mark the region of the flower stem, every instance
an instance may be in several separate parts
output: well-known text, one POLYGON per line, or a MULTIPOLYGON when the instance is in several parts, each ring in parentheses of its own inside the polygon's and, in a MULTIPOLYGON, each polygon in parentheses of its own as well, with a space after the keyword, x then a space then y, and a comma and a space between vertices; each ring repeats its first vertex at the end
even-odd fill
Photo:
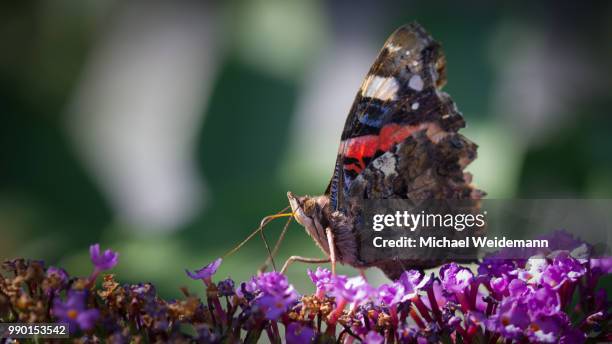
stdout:
POLYGON ((414 304, 417 308, 418 309, 421 316, 428 322, 432 322, 433 320, 431 317, 427 308, 419 296, 415 296, 412 300, 414 304))
POLYGON ((347 303, 347 301, 343 299, 341 299, 334 310, 330 315, 328 320, 328 324, 332 325, 336 325, 335 324, 342 313, 343 310, 347 303))
POLYGON ((409 313, 411 317, 419 327, 423 329, 426 327, 424 322, 423 321, 419 316, 414 308, 411 307, 409 313))
POLYGON ((431 308, 435 318, 440 325, 442 321, 442 315, 438 305, 433 287, 433 285, 432 285, 427 288, 427 294, 431 308))

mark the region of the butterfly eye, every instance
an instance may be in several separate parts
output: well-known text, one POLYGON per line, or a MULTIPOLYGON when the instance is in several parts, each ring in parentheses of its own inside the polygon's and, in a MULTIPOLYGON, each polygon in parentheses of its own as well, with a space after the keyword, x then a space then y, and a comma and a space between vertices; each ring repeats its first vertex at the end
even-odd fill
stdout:
POLYGON ((304 201, 303 206, 304 212, 306 216, 312 217, 316 208, 316 203, 315 199, 311 198, 309 198, 304 201))

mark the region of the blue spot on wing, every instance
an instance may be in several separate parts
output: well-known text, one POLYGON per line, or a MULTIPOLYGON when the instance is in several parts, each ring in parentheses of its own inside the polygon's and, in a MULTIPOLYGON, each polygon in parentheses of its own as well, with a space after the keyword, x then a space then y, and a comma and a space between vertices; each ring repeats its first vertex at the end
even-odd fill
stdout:
POLYGON ((388 114, 392 108, 387 104, 381 104, 377 102, 370 102, 367 106, 362 113, 358 115, 359 122, 363 124, 371 127, 380 128, 386 124, 389 120, 388 114))

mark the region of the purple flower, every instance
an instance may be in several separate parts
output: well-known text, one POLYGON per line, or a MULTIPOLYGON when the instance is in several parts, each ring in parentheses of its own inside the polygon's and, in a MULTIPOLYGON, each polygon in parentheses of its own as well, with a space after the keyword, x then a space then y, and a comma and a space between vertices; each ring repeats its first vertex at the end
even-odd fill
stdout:
POLYGON ((285 297, 281 295, 263 295, 257 300, 257 304, 264 309, 265 317, 270 320, 277 320, 287 309, 295 300, 285 297))
POLYGON ((497 313, 493 315, 488 323, 488 328, 497 332, 508 339, 523 340, 527 338, 532 342, 554 343, 558 342, 564 331, 572 326, 566 314, 562 312, 560 298, 557 290, 547 286, 537 289, 516 278, 509 285, 510 295, 502 300, 497 313))
POLYGON ((567 315, 563 312, 559 312, 552 315, 538 315, 535 317, 532 316, 532 322, 528 328, 527 335, 532 342, 560 343, 582 343, 585 339, 584 333, 581 331, 575 332, 576 326, 572 325, 567 315))
POLYGON ((314 335, 314 330, 309 327, 303 326, 297 322, 292 322, 287 326, 286 333, 286 344, 307 344, 312 342, 314 335))
POLYGON ((561 332, 563 328, 562 322, 558 321, 558 317, 544 317, 538 319, 534 321, 530 324, 528 332, 528 336, 533 342, 544 343, 557 343, 561 332))
POLYGON ((417 331, 414 327, 407 325, 409 324, 404 324, 399 327, 397 331, 397 336, 400 344, 401 343, 414 343, 413 339, 418 335, 418 329, 417 331))
POLYGON ((505 259, 497 258, 490 254, 482 261, 478 268, 478 273, 481 275, 486 275, 498 277, 509 275, 512 271, 516 269, 516 265, 514 261, 509 259, 505 259))
POLYGON ((141 283, 137 284, 133 284, 125 287, 124 288, 129 291, 129 296, 134 299, 143 302, 148 305, 155 304, 156 296, 156 288, 150 283, 141 283))
POLYGON ((241 283, 240 288, 236 289, 236 295, 239 297, 244 298, 248 300, 252 300, 256 295, 258 291, 257 281, 256 277, 252 277, 250 280, 241 283))
POLYGON ((560 303, 559 296, 556 291, 548 287, 543 287, 528 295, 526 299, 526 302, 529 308, 531 316, 535 317, 539 315, 553 315, 557 314, 560 310, 560 303))
POLYGON ((514 271, 518 278, 530 284, 540 284, 542 277, 543 273, 549 265, 547 260, 542 257, 535 256, 528 259, 525 269, 519 269, 514 271))
MULTIPOLYGON (((340 331, 345 331, 345 340, 379 344, 389 341, 424 344, 446 340, 472 342, 485 338, 494 342, 582 343, 588 340, 605 341, 612 338, 607 328, 609 297, 600 284, 602 275, 612 273, 612 258, 589 258, 587 247, 583 244, 570 253, 566 250, 549 251, 529 259, 492 259, 480 265, 478 276, 466 267, 453 263, 442 266, 436 278, 434 272, 427 275, 415 270, 403 271, 398 280, 374 288, 362 277, 333 276, 330 271, 320 267, 307 273, 316 287, 316 299, 307 296, 302 299, 285 276, 277 272, 263 273, 237 285, 229 278, 213 284, 212 279, 223 261, 219 258, 199 270, 185 271, 190 278, 203 280, 208 287, 206 301, 190 295, 184 300, 165 301, 159 297, 152 284, 118 284, 110 275, 105 280, 102 289, 96 293, 94 284, 101 271, 117 265, 117 254, 110 250, 101 252, 98 244, 89 247, 95 268, 89 280, 71 280, 64 270, 23 260, 5 263, 4 268, 15 269, 14 277, 29 282, 22 288, 33 287, 46 293, 36 293, 50 302, 51 320, 66 322, 74 333, 90 338, 94 334, 119 341, 132 334, 168 339, 192 338, 202 341, 220 341, 233 326, 239 326, 243 330, 234 333, 237 341, 266 339, 278 340, 280 324, 284 325, 284 336, 287 343, 306 344, 322 340, 336 341, 340 331), (187 334, 176 321, 193 325, 194 332, 187 334), (221 295, 228 301, 221 304, 221 295)), ((0 309, 7 302, 0 296, 0 309)))
POLYGON ((200 279, 206 281, 210 281, 211 277, 215 274, 222 262, 222 258, 218 258, 211 263, 198 270, 194 272, 190 272, 189 270, 185 270, 187 275, 191 278, 195 280, 200 279))
POLYGON ((257 305, 263 308, 266 318, 270 320, 276 320, 292 305, 297 301, 298 297, 297 293, 292 285, 288 283, 287 277, 278 272, 268 272, 259 276, 256 282, 262 294, 257 298, 257 305))
POLYGON ((355 309, 366 302, 366 301, 374 299, 376 296, 376 290, 361 276, 353 277, 348 279, 348 287, 357 290, 357 291, 353 297, 353 302, 351 302, 351 311, 355 309))
POLYGON ((332 277, 331 284, 331 294, 337 299, 336 303, 352 303, 354 308, 371 297, 374 289, 360 276, 349 278, 343 275, 339 275, 332 277))
POLYGON ((85 292, 71 290, 68 294, 66 301, 62 301, 58 298, 55 299, 52 311, 52 314, 60 320, 69 324, 71 331, 74 331, 78 328, 85 330, 92 329, 95 325, 95 323, 99 316, 98 310, 94 309, 86 309, 86 305, 85 302, 86 296, 85 292))
POLYGON ((255 279, 256 286, 265 294, 295 293, 293 286, 289 284, 286 276, 278 272, 268 272, 262 274, 255 279))
POLYGON ((596 276, 612 273, 612 257, 601 257, 603 258, 598 258, 590 259, 590 264, 591 270, 596 276))
POLYGON ((455 326, 460 324, 462 320, 460 317, 456 316, 452 316, 447 320, 447 324, 452 327, 456 327, 455 326))
POLYGON ((45 287, 45 292, 57 292, 66 286, 68 282, 69 277, 65 270, 61 268, 50 266, 46 272, 46 276, 49 282, 45 287))
POLYGON ((313 283, 316 287, 316 296, 320 298, 324 297, 325 293, 330 291, 332 287, 332 274, 330 270, 320 267, 316 267, 318 268, 314 271, 308 268, 307 273, 313 283))
POLYGON ((342 301, 346 303, 352 302, 354 297, 357 293, 356 289, 352 288, 347 277, 343 275, 338 275, 333 277, 332 276, 331 294, 336 298, 336 302, 339 303, 342 301))
POLYGON ((491 278, 490 283, 491 288, 497 293, 501 295, 505 293, 509 284, 508 280, 505 276, 503 277, 495 277, 491 278))
POLYGON ((490 319, 490 327, 495 331, 499 332, 505 337, 511 339, 520 339, 530 323, 527 305, 519 300, 518 298, 508 298, 503 300, 497 313, 490 319))
POLYGON ((586 337, 585 333, 576 328, 570 327, 566 328, 565 328, 563 333, 560 339, 559 340, 559 344, 581 344, 585 342, 586 341, 586 337))
POLYGON ((574 282, 586 273, 586 268, 575 259, 570 256, 567 252, 563 252, 555 257, 552 264, 548 265, 542 274, 542 282, 554 288, 558 288, 565 282, 574 282))
POLYGON ((358 277, 350 279, 343 275, 332 276, 331 294, 336 298, 336 307, 329 317, 328 323, 334 324, 342 313, 347 304, 351 303, 354 305, 350 308, 354 310, 357 305, 369 297, 370 288, 362 277, 358 277))
POLYGON ((95 244, 90 246, 90 258, 96 269, 100 271, 112 269, 118 262, 118 258, 119 254, 109 249, 105 250, 101 255, 100 250, 100 244, 95 244))
POLYGON ((234 281, 229 278, 225 280, 218 283, 218 287, 219 295, 222 296, 231 296, 235 294, 235 293, 234 289, 235 285, 234 281))
POLYGON ((363 341, 364 344, 382 344, 384 341, 384 337, 377 332, 373 331, 369 331, 365 337, 363 341))
POLYGON ((527 285, 524 281, 517 279, 513 279, 508 285, 508 289, 510 296, 522 296, 529 292, 529 289, 527 285))
POLYGON ((430 276, 423 276, 422 273, 416 270, 410 270, 404 272, 400 277, 399 282, 403 285, 405 294, 407 299, 411 298, 417 295, 418 291, 422 289, 426 285, 430 282, 430 276))
POLYGON ((68 280, 68 275, 66 271, 64 269, 55 267, 54 266, 50 266, 47 270, 46 272, 46 276, 49 277, 53 276, 59 280, 65 282, 68 280))
POLYGON ((462 293, 470 284, 473 278, 472 272, 468 268, 460 267, 455 263, 451 263, 444 266, 440 269, 440 275, 441 279, 442 287, 446 290, 453 293, 462 293))
POLYGON ((400 283, 395 282, 395 283, 381 285, 378 289, 379 301, 383 303, 384 305, 389 306, 394 306, 401 302, 405 301, 407 299, 403 285, 400 283))

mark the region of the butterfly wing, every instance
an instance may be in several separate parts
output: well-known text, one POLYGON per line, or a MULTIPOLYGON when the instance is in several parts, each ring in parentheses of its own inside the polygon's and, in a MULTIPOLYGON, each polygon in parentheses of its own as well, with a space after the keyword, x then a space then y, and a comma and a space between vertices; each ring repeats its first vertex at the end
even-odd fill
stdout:
MULTIPOLYGON (((366 266, 377 266, 391 279, 396 280, 407 267, 424 269, 439 265, 450 257, 458 257, 462 254, 474 256, 470 248, 460 251, 447 249, 443 250, 407 250, 401 247, 389 247, 382 250, 372 246, 373 239, 381 234, 370 230, 363 230, 364 199, 377 200, 402 199, 401 203, 387 202, 370 203, 369 211, 378 214, 393 214, 399 206, 408 209, 426 209, 431 213, 448 214, 457 210, 461 213, 477 213, 483 193, 471 185, 471 176, 462 171, 475 157, 478 146, 457 132, 432 131, 431 127, 424 130, 418 131, 373 160, 352 182, 346 197, 348 219, 353 219, 354 235, 360 255, 360 263, 366 266), (447 204, 445 201, 429 203, 428 200, 453 200, 447 204)), ((449 239, 462 238, 460 232, 452 231, 445 236, 449 239)), ((481 233, 476 231, 469 232, 476 235, 481 233)))
POLYGON ((333 176, 327 190, 333 209, 344 209, 351 185, 360 174, 377 158, 417 132, 428 129, 432 135, 454 132, 466 125, 463 118, 448 95, 440 91, 445 82, 445 59, 440 46, 420 25, 413 23, 399 28, 389 37, 360 87, 345 123, 333 176))
POLYGON ((437 265, 446 258, 439 256, 439 252, 414 252, 400 248, 396 252, 388 248, 383 251, 372 247, 370 235, 375 235, 373 231, 358 232, 364 199, 403 199, 418 205, 422 200, 441 199, 474 200, 473 205, 476 210, 483 193, 471 185, 471 176, 464 172, 464 168, 475 159, 477 146, 457 131, 465 125, 464 119, 449 96, 440 90, 445 82, 445 59, 440 46, 418 24, 414 23, 399 28, 389 37, 362 84, 347 118, 343 131, 334 174, 327 190, 333 210, 340 210, 344 217, 351 220, 352 234, 356 241, 359 253, 359 265, 364 266, 377 266, 391 278, 396 280, 407 267, 427 268, 437 265))

